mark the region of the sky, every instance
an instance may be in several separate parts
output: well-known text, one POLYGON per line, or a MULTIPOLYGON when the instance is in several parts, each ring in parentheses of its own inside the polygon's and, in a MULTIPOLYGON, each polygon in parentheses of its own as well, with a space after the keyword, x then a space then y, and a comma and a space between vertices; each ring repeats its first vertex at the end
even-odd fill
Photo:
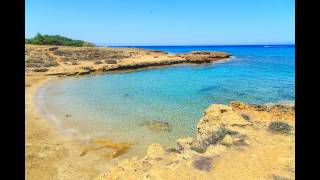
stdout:
POLYGON ((161 45, 237 45, 260 44, 295 44, 295 4, 294 0, 26 0, 25 4, 26 8, 25 21, 25 34, 26 38, 31 38, 37 33, 53 35, 60 35, 75 39, 83 40, 102 45, 116 46, 161 45))

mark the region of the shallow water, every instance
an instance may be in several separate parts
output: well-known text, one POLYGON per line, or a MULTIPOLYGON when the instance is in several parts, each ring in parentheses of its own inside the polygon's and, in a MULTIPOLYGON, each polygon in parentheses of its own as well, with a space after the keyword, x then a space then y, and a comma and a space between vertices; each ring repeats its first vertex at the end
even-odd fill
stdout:
POLYGON ((88 137, 102 136, 122 141, 131 141, 136 143, 133 148, 126 156, 143 155, 148 145, 156 142, 166 145, 172 145, 177 138, 190 136, 194 134, 197 123, 201 117, 204 110, 212 103, 220 103, 227 104, 231 101, 236 100, 245 102, 262 104, 284 102, 294 102, 295 97, 294 68, 294 46, 278 46, 274 47, 252 46, 221 46, 217 47, 201 46, 190 47, 142 47, 151 49, 164 50, 171 53, 183 53, 195 50, 226 51, 233 55, 232 59, 219 63, 203 65, 183 65, 123 73, 114 73, 76 78, 70 78, 49 83, 40 92, 37 98, 41 105, 41 109, 54 118, 57 125, 67 131, 75 133, 79 136, 88 137), (166 122, 171 126, 171 131, 153 131, 142 125, 150 121, 161 121, 166 122))

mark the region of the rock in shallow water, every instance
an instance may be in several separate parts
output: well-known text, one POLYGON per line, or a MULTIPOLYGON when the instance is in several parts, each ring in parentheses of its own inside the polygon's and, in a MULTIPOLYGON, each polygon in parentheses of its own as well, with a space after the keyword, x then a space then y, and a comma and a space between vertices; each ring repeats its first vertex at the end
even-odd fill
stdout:
POLYGON ((168 122, 160 121, 146 121, 142 123, 142 127, 143 126, 154 132, 171 132, 172 128, 168 122))

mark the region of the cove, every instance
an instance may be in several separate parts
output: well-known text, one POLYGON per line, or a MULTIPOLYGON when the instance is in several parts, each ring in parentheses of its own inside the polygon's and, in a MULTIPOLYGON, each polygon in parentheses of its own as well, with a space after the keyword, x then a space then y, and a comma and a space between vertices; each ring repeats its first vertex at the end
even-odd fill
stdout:
POLYGON ((128 141, 136 143, 126 156, 138 155, 142 156, 150 143, 158 143, 168 146, 172 146, 177 138, 193 136, 197 123, 202 116, 203 111, 211 104, 215 103, 228 104, 232 101, 242 101, 246 103, 255 103, 259 104, 289 102, 294 102, 295 97, 294 66, 294 47, 288 46, 273 47, 255 46, 200 46, 192 47, 143 47, 175 53, 188 52, 193 50, 218 51, 230 52, 233 56, 230 60, 212 64, 192 65, 184 65, 165 67, 127 72, 105 74, 80 77, 72 77, 48 83, 40 90, 36 98, 40 109, 52 118, 59 128, 83 137, 107 137, 119 141, 128 141))

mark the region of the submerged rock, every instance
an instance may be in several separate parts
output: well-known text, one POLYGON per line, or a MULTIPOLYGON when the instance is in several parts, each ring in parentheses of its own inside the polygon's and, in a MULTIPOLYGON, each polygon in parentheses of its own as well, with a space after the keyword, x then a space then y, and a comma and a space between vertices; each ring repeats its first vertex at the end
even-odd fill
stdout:
POLYGON ((133 97, 133 95, 128 93, 125 93, 123 96, 123 98, 126 98, 124 99, 128 98, 133 97))
POLYGON ((197 92, 201 93, 205 92, 209 92, 214 90, 220 87, 217 86, 215 85, 211 86, 209 86, 199 89, 197 92))
POLYGON ((71 114, 67 114, 63 117, 67 118, 73 116, 71 114))
POLYGON ((98 138, 100 139, 95 139, 90 143, 86 146, 83 147, 81 152, 79 156, 83 156, 87 154, 88 152, 103 149, 111 149, 112 151, 108 153, 107 159, 112 159, 118 157, 118 156, 127 152, 128 152, 132 145, 131 143, 125 142, 118 142, 120 143, 115 142, 110 139, 106 139, 98 138))
POLYGON ((142 123, 142 127, 143 126, 147 128, 152 131, 157 132, 165 131, 166 132, 171 132, 172 128, 168 122, 160 121, 146 121, 142 123))

